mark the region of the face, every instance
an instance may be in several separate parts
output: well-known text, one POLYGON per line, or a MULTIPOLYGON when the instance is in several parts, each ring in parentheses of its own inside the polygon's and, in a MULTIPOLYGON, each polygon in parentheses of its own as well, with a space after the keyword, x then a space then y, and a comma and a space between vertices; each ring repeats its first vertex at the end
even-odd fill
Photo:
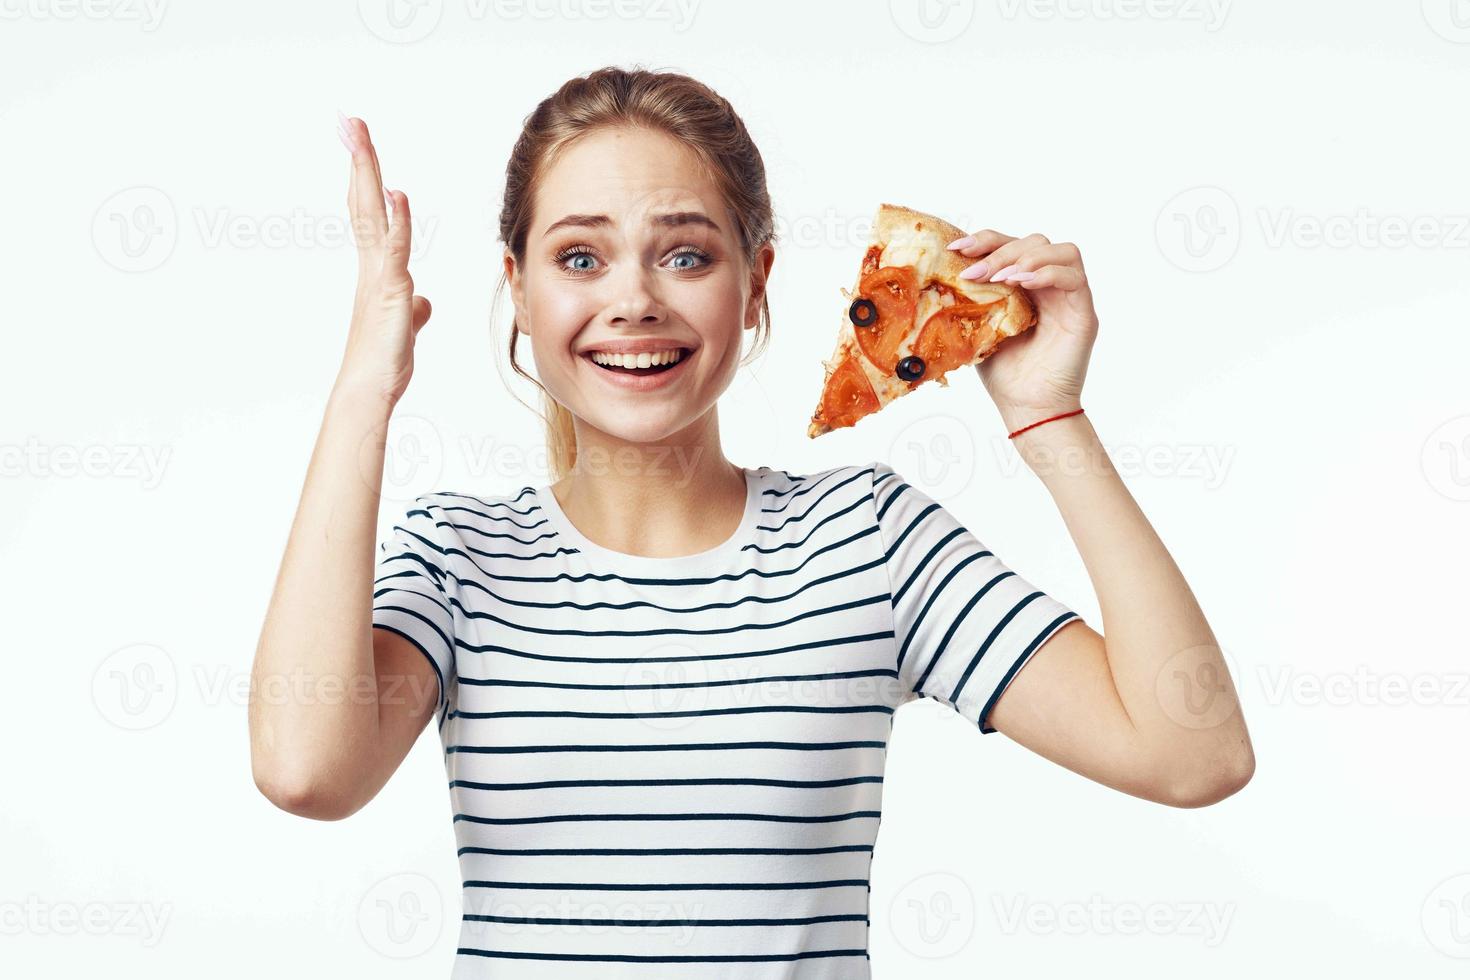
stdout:
POLYGON ((609 127, 589 134, 564 149, 540 178, 521 268, 507 250, 505 259, 519 330, 530 337, 538 380, 577 419, 579 443, 588 424, 615 441, 638 443, 674 442, 709 414, 738 369, 744 331, 755 327, 774 249, 767 244, 754 265, 746 261, 722 199, 689 150, 672 137, 645 130, 609 127), (641 376, 612 371, 593 362, 591 350, 635 342, 651 341, 655 349, 682 349, 678 362, 662 374, 641 376))

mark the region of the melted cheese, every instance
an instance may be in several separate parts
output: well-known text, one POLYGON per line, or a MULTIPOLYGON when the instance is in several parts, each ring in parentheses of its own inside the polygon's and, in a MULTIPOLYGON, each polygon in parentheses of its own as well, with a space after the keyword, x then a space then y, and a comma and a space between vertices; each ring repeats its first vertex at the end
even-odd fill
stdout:
POLYGON ((917 299, 915 323, 916 328, 911 335, 904 338, 898 349, 899 360, 913 353, 912 347, 913 341, 917 339, 922 327, 935 312, 953 304, 955 300, 951 294, 932 288, 920 289, 917 299))
POLYGON ((934 275, 934 263, 930 250, 926 245, 927 240, 907 236, 903 238, 895 238, 887 244, 881 256, 880 265, 887 266, 897 266, 912 265, 916 268, 921 285, 934 275))

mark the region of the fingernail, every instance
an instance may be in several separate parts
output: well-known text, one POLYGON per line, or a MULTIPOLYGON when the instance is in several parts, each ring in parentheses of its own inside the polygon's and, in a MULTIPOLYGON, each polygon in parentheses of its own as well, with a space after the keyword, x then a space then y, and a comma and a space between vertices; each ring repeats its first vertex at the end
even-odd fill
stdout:
POLYGON ((337 108, 338 131, 339 137, 351 153, 357 153, 357 144, 350 121, 341 110, 337 108))
POLYGON ((948 244, 946 248, 950 250, 958 250, 970 247, 975 244, 975 237, 972 235, 967 235, 948 244))
POLYGON ((394 213, 396 210, 395 200, 390 189, 384 188, 384 195, 385 203, 390 213, 394 213))
POLYGON ((1036 274, 1033 272, 1015 272, 1004 281, 1009 282, 1025 282, 1034 279, 1036 274))
POLYGON ((1017 265, 1013 264, 998 271, 989 281, 995 282, 1005 278, 1017 269, 1017 265))
POLYGON ((989 270, 988 262, 980 261, 964 269, 958 274, 959 278, 970 279, 979 279, 985 276, 989 270))

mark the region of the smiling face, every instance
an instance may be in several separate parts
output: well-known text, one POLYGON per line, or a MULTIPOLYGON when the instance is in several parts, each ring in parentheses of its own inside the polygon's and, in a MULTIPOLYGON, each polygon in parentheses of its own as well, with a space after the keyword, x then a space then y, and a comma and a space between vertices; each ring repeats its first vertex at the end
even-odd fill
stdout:
POLYGON ((718 192, 691 151, 671 136, 643 129, 607 128, 591 132, 564 148, 539 179, 521 267, 507 250, 505 262, 519 331, 530 336, 538 380, 582 425, 590 425, 616 442, 653 443, 673 438, 705 419, 738 370, 743 331, 755 327, 774 248, 767 243, 754 267, 743 257, 738 233, 718 192), (664 374, 637 377, 600 367, 591 357, 592 349, 626 347, 636 340, 638 349, 683 349, 678 362, 664 374))

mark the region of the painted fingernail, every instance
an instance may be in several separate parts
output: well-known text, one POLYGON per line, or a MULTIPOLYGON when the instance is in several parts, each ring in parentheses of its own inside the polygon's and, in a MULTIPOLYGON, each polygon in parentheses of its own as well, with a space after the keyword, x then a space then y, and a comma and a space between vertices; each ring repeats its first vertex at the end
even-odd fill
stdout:
POLYGON ((1033 272, 1017 272, 1007 277, 1006 282, 1026 282, 1035 278, 1036 274, 1033 272))
POLYGON ((994 282, 1004 279, 1017 270, 1017 266, 1014 263, 998 271, 989 281, 994 282))
POLYGON ((988 273, 989 269, 988 263, 984 261, 980 261, 962 270, 958 275, 959 278, 970 279, 981 279, 988 273))
POLYGON ((339 108, 337 112, 339 137, 350 152, 355 154, 357 150, 357 144, 350 121, 339 108))
POLYGON ((970 247, 975 244, 975 237, 972 235, 967 235, 948 244, 946 248, 950 250, 958 250, 970 247))

